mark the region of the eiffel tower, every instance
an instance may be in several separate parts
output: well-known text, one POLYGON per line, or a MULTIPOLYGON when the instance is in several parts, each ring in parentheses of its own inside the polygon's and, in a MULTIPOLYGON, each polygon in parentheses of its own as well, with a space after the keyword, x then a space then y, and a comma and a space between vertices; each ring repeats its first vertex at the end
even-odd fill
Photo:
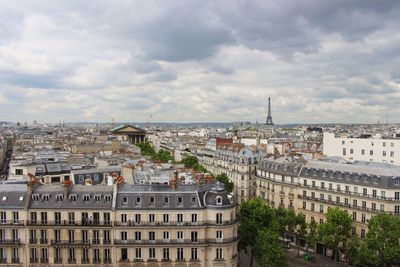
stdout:
POLYGON ((271 109, 271 99, 269 96, 268 101, 268 112, 267 119, 265 125, 274 125, 273 120, 272 122, 271 109))

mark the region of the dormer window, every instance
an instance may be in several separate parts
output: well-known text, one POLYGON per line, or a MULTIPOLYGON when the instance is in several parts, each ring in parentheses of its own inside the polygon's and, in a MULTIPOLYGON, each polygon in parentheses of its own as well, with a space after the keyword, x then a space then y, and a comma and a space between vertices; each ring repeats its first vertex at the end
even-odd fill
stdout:
POLYGON ((95 202, 100 202, 101 198, 101 196, 99 195, 95 195, 94 198, 95 202))
POLYGON ((24 200, 24 196, 20 196, 19 199, 19 201, 23 201, 24 200))
POLYGON ((38 202, 39 200, 39 195, 35 194, 33 196, 32 194, 32 199, 34 202, 38 202))
POLYGON ((197 199, 194 195, 191 199, 191 201, 192 205, 197 203, 197 199))
POLYGON ((140 206, 142 201, 141 197, 139 196, 137 197, 136 198, 136 206, 140 206))
POLYGON ((106 195, 105 198, 106 203, 107 202, 111 202, 111 195, 106 195))
POLYGON ((75 202, 76 202, 77 198, 77 195, 70 195, 69 199, 70 197, 70 201, 75 202))
POLYGON ((61 202, 63 199, 63 195, 56 195, 56 202, 61 202))
POLYGON ((152 196, 150 198, 150 205, 155 205, 155 198, 156 197, 152 196))
POLYGON ((6 201, 7 200, 7 196, 3 196, 2 199, 2 201, 6 201))
POLYGON ((128 203, 128 197, 127 196, 123 196, 121 200, 122 205, 126 206, 128 203))
POLYGON ((400 178, 396 178, 395 180, 394 178, 394 185, 396 186, 400 186, 400 178))
POLYGON ((218 205, 222 205, 222 197, 221 196, 217 196, 216 199, 216 204, 218 205))
POLYGON ((169 203, 169 197, 164 197, 164 205, 168 205, 169 203))
POLYGON ((182 206, 183 204, 183 197, 179 196, 177 199, 177 204, 178 206, 182 206))
POLYGON ((42 197, 42 201, 48 202, 49 200, 49 195, 43 195, 42 197))
POLYGON ((84 203, 85 202, 89 202, 90 198, 90 195, 84 195, 83 198, 84 203))

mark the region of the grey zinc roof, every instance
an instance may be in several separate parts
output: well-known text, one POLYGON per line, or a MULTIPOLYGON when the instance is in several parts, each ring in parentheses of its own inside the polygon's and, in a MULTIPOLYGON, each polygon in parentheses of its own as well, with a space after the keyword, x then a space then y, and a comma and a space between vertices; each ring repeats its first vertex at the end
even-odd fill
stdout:
POLYGON ((23 209, 24 207, 24 200, 25 194, 27 190, 27 185, 25 184, 0 184, 0 207, 3 209, 23 209))
POLYGON ((77 170, 73 170, 72 173, 77 175, 82 174, 102 173, 116 172, 120 172, 121 171, 121 167, 119 166, 108 166, 110 167, 102 168, 95 168, 89 169, 77 170))
POLYGON ((81 185, 73 185, 69 187, 69 197, 67 198, 63 198, 62 201, 56 201, 56 195, 64 195, 64 189, 65 189, 63 185, 40 185, 35 188, 32 193, 32 198, 30 202, 30 208, 33 209, 101 209, 110 210, 112 206, 112 200, 113 190, 112 186, 98 185, 89 186, 81 185), (39 195, 39 201, 33 201, 33 195, 39 195), (104 197, 106 195, 111 196, 111 201, 106 201, 104 197), (44 194, 49 196, 49 200, 45 201, 43 198, 44 194), (76 195, 76 201, 72 201, 70 198, 72 195, 76 195), (101 196, 100 201, 95 201, 94 196, 101 196), (89 201, 84 201, 84 196, 89 196, 89 201))

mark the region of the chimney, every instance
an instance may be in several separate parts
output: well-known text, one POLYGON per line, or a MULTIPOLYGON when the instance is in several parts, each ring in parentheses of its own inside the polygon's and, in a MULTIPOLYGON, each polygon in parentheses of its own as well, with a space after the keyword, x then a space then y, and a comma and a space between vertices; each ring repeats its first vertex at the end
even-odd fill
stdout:
POLYGON ((64 187, 63 194, 64 198, 68 198, 72 184, 72 181, 70 179, 66 179, 66 181, 65 179, 63 183, 64 187))
POLYGON ((175 170, 174 175, 171 179, 170 182, 170 188, 174 190, 176 190, 178 181, 178 172, 176 171, 175 170))

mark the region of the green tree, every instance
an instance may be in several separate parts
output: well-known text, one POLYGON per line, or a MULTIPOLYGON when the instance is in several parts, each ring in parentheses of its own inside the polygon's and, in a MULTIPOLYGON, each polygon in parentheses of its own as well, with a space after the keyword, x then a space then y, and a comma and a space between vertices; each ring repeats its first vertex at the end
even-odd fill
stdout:
POLYGON ((365 237, 366 247, 366 251, 370 250, 373 254, 374 251, 379 260, 379 265, 382 266, 400 265, 400 218, 396 216, 390 215, 385 213, 381 213, 371 218, 368 224, 368 232, 365 237))
POLYGON ((173 157, 172 157, 170 152, 166 150, 162 149, 160 149, 154 156, 153 154, 153 159, 155 160, 159 160, 165 163, 171 161, 173 161, 173 157))
POLYGON ((224 187, 227 192, 232 192, 234 188, 234 183, 230 181, 226 173, 222 173, 218 175, 217 175, 215 179, 220 182, 224 184, 224 187))
POLYGON ((154 149, 152 145, 149 141, 148 141, 137 144, 137 145, 141 150, 141 154, 146 156, 154 156, 156 154, 154 149))
POLYGON ((298 257, 300 254, 300 238, 304 238, 306 236, 307 230, 307 225, 305 221, 305 215, 300 213, 296 214, 293 209, 288 209, 286 215, 286 223, 288 232, 289 232, 295 236, 296 240, 297 251, 298 257))
POLYGON ((264 228, 258 234, 256 238, 256 242, 255 256, 257 263, 261 266, 279 266, 283 267, 288 266, 287 261, 284 255, 282 246, 279 237, 278 233, 272 230, 264 228))
POLYGON ((273 220, 273 209, 267 206, 263 200, 259 198, 254 198, 256 199, 251 199, 242 203, 239 209, 239 213, 240 223, 238 231, 240 238, 239 245, 239 249, 244 251, 250 253, 250 267, 252 267, 254 258, 256 251, 257 242, 256 241, 260 231, 266 227, 270 226, 273 220))
POLYGON ((276 220, 276 227, 279 229, 277 229, 282 237, 284 237, 284 234, 287 228, 287 224, 288 222, 287 217, 287 213, 288 211, 284 208, 280 206, 278 208, 274 209, 274 216, 276 220))
POLYGON ((338 259, 339 251, 341 245, 346 251, 346 241, 350 238, 351 234, 352 220, 350 215, 345 211, 341 209, 337 208, 330 208, 326 214, 326 222, 319 225, 319 236, 320 238, 328 248, 332 249, 334 258, 334 267, 338 259))
POLYGON ((318 235, 317 230, 318 226, 315 220, 311 220, 311 221, 307 226, 307 234, 306 238, 307 242, 307 251, 309 247, 312 247, 314 250, 318 237, 318 235))
POLYGON ((198 158, 195 156, 189 156, 185 157, 182 161, 182 162, 186 168, 192 168, 197 164, 198 166, 198 158))

